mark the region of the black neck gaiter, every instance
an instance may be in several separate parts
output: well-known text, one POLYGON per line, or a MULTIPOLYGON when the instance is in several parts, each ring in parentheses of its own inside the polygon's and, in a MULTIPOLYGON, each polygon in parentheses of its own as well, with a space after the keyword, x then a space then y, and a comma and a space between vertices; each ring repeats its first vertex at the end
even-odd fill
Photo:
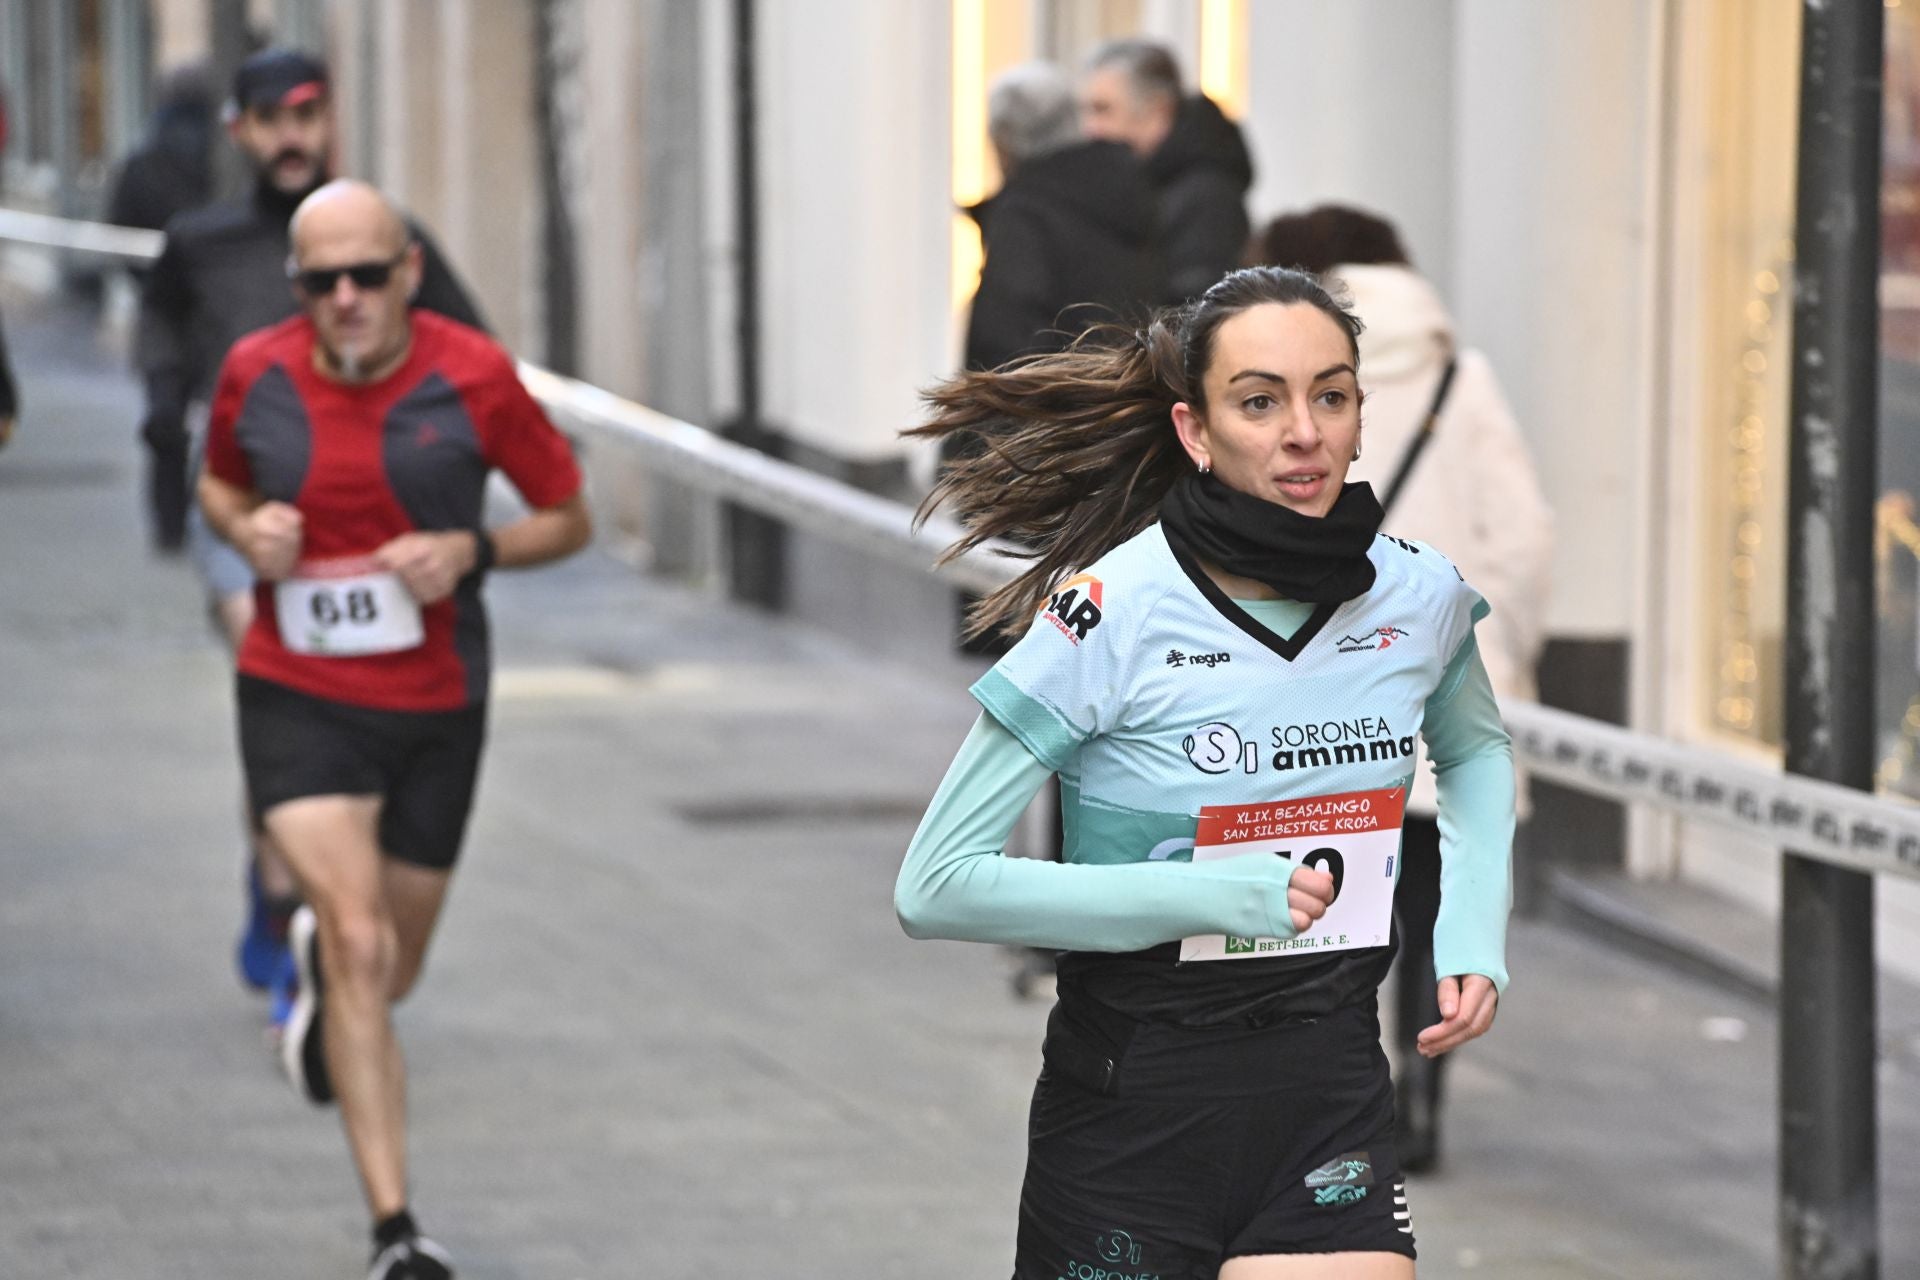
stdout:
POLYGON ((1313 603, 1340 603, 1365 593, 1374 583, 1375 569, 1367 553, 1385 515, 1368 484, 1347 483, 1327 516, 1316 518, 1232 489, 1210 473, 1188 472, 1174 484, 1161 506, 1161 523, 1173 547, 1233 575, 1265 583, 1288 599, 1313 603))

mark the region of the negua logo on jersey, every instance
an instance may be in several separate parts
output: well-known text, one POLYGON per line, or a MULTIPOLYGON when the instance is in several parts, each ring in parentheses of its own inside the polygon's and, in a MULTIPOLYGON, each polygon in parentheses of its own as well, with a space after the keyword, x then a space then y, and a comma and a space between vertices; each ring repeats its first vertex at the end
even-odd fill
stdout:
POLYGON ((1104 590, 1102 580, 1087 574, 1080 574, 1061 583, 1042 608, 1041 613, 1074 644, 1078 645, 1101 622, 1104 590))
POLYGON ((1389 649, 1396 640, 1409 637, 1411 633, 1396 626, 1383 626, 1359 636, 1343 635, 1336 641, 1337 651, 1342 653, 1389 649))
MULTIPOLYGON (((1272 753, 1268 765, 1274 773, 1340 765, 1411 760, 1416 752, 1413 735, 1396 735, 1385 717, 1363 717, 1359 719, 1279 726, 1271 728, 1272 753)), ((1245 740, 1233 726, 1222 722, 1209 722, 1184 735, 1181 748, 1193 766, 1205 774, 1220 775, 1237 769, 1250 775, 1259 772, 1262 756, 1258 742, 1245 740)))

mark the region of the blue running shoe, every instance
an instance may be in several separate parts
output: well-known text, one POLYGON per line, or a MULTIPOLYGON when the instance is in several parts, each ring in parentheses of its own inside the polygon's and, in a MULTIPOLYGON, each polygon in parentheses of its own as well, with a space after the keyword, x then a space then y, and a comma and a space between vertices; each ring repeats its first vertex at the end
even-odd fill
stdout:
POLYGON ((282 962, 270 985, 269 1031, 276 1037, 283 1034, 292 1014, 298 993, 298 968, 290 947, 283 951, 282 962))
POLYGON ((286 938, 287 921, 293 904, 270 898, 263 889, 257 867, 250 862, 247 879, 248 915, 245 927, 236 947, 238 967, 245 983, 256 990, 267 990, 290 958, 286 938))

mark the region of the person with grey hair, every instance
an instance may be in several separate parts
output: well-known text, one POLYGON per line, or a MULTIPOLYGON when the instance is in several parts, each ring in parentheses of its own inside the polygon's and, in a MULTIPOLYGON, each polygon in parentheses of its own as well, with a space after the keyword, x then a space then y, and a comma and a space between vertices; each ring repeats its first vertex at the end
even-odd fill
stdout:
POLYGON ((1088 137, 1125 143, 1139 157, 1156 192, 1173 302, 1195 298, 1238 265, 1251 230, 1244 202, 1254 171, 1243 131, 1203 94, 1184 95, 1177 65, 1165 46, 1139 39, 1121 39, 1100 45, 1088 59, 1080 88, 1081 123, 1088 137))
POLYGON ((1052 64, 1038 61, 1020 64, 1003 73, 992 85, 988 99, 988 133, 1003 172, 1028 158, 1079 141, 1077 106, 1065 76, 1052 64))
POLYGON ((1083 138, 1077 128, 1074 92, 1068 77, 1051 63, 1029 62, 1002 72, 990 89, 988 132, 1005 178, 1001 191, 967 211, 981 227, 986 259, 968 324, 964 359, 968 369, 992 369, 1023 355, 1061 350, 1083 330, 1100 321, 1132 321, 1146 315, 1166 294, 1168 285, 1159 247, 1154 198, 1141 167, 1124 147, 1083 138))

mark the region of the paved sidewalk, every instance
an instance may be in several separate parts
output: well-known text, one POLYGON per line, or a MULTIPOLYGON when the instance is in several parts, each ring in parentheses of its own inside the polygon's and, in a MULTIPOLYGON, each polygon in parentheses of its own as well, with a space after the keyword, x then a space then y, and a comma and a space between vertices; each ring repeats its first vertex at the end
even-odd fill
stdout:
MULTIPOLYGON (((773 1276, 796 1280, 1007 1275, 1026 1115, 1046 1008, 1009 998, 1005 962, 993 948, 908 942, 891 919, 890 882, 919 812, 971 718, 965 666, 938 655, 913 668, 876 662, 853 646, 647 580, 592 552, 550 572, 499 578, 492 591, 502 672, 473 836, 424 983, 400 1019, 412 1071, 415 1204, 472 1280, 773 1276)), ((0 781, 0 1276, 336 1279, 363 1275, 365 1222, 335 1114, 299 1104, 267 1056, 260 999, 241 991, 230 964, 241 872, 228 674, 185 566, 148 555, 137 503, 134 388, 71 312, 4 298, 27 410, 14 446, 0 454, 0 781)), ((1522 921, 1513 932, 1514 985, 1495 1032, 1454 1064, 1445 1171, 1411 1188, 1423 1280, 1746 1280, 1774 1275, 1774 1019, 1764 1007, 1559 926, 1522 921)), ((1891 1052, 1882 1076, 1883 1276, 1920 1276, 1920 1059, 1891 1052)))

